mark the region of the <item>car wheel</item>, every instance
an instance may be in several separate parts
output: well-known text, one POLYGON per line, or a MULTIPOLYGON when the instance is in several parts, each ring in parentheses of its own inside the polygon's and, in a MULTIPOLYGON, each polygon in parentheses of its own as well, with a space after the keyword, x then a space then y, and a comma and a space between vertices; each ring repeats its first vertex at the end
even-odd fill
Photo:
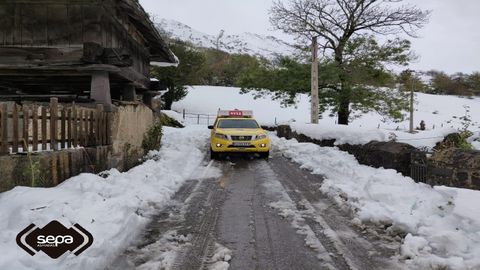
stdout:
POLYGON ((267 152, 261 152, 259 153, 260 157, 260 158, 267 159, 269 158, 269 151, 267 152))

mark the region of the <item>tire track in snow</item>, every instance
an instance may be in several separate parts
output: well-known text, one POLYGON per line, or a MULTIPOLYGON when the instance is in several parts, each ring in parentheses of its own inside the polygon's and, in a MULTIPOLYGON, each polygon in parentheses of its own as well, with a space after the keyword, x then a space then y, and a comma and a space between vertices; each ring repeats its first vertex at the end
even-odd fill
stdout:
POLYGON ((351 218, 339 209, 319 192, 318 177, 313 184, 310 180, 314 177, 308 172, 303 170, 296 165, 291 163, 283 157, 274 157, 270 163, 270 167, 276 172, 286 191, 296 203, 298 209, 302 209, 306 223, 310 225, 320 239, 324 239, 323 243, 333 252, 341 256, 350 269, 401 269, 398 262, 391 258, 397 253, 399 247, 398 243, 390 243, 369 237, 361 235, 351 227, 351 218))

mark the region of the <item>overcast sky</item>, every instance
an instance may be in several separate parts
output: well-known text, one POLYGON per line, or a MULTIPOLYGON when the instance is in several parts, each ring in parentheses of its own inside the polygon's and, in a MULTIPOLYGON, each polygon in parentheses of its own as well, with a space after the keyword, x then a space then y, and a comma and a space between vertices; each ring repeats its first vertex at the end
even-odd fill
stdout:
MULTIPOLYGON (((422 8, 432 10, 430 22, 426 27, 419 32, 421 39, 412 39, 414 51, 420 56, 418 62, 411 65, 412 69, 427 70, 434 69, 443 70, 449 73, 480 71, 480 1, 476 0, 405 0, 422 8)), ((210 34, 217 34, 222 28, 230 34, 249 32, 276 36, 281 38, 288 39, 281 33, 273 32, 268 18, 268 11, 271 5, 272 0, 139 0, 147 11, 161 18, 173 19, 186 24, 197 30, 210 34)))

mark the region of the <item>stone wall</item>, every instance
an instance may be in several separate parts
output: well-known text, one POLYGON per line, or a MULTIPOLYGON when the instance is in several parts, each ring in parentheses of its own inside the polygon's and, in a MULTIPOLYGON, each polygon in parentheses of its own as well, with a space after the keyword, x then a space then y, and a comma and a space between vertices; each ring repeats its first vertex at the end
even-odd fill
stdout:
POLYGON ((442 185, 480 190, 480 151, 455 149, 450 149, 438 152, 428 159, 427 179, 429 184, 434 185, 442 185))
MULTIPOLYGON (((371 142, 365 145, 352 145, 346 144, 337 146, 340 150, 345 151, 355 156, 359 163, 378 168, 382 167, 388 169, 394 169, 406 176, 410 176, 410 157, 411 153, 415 148, 407 144, 392 142, 371 142)), ((290 126, 279 126, 277 129, 277 136, 289 139, 295 138, 300 142, 310 142, 325 147, 333 147, 335 144, 335 139, 325 140, 319 140, 313 139, 303 134, 299 134, 291 130, 290 126)))
POLYGON ((116 106, 112 124, 112 162, 117 165, 114 166, 121 171, 127 170, 139 164, 139 160, 145 155, 144 150, 142 147, 142 143, 144 135, 150 127, 154 124, 155 120, 153 111, 148 107, 142 103, 126 102, 128 103, 121 103, 116 106))
MULTIPOLYGON (((421 181, 431 185, 443 185, 452 187, 467 188, 480 190, 480 151, 455 149, 456 148, 434 153, 431 157, 427 157, 427 153, 422 153, 426 166, 425 175, 421 181)), ((406 144, 394 142, 376 142, 374 141, 364 145, 336 145, 340 150, 345 151, 355 156, 359 163, 378 168, 394 169, 406 176, 411 176, 412 158, 412 154, 418 154, 418 150, 413 146, 406 144)), ((333 147, 336 140, 316 140, 295 132, 291 130, 290 126, 284 125, 277 127, 277 136, 289 139, 295 138, 300 142, 308 142, 323 146, 333 147)))
POLYGON ((0 157, 0 192, 6 191, 16 186, 52 187, 57 185, 67 179, 81 173, 96 173, 112 168, 106 161, 110 159, 112 150, 111 146, 100 146, 102 147, 82 148, 65 150, 53 152, 44 152, 27 155, 13 155, 0 157))

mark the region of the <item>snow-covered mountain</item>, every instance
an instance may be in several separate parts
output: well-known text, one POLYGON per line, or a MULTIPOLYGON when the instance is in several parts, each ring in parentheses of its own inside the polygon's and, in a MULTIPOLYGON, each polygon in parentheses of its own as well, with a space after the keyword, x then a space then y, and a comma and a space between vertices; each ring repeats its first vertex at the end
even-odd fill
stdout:
POLYGON ((157 26, 162 33, 166 34, 169 38, 176 39, 192 43, 194 45, 199 47, 220 49, 229 53, 239 53, 265 57, 266 59, 271 59, 278 55, 293 55, 295 51, 295 48, 283 41, 275 37, 256 34, 246 32, 238 35, 229 34, 223 31, 216 35, 203 33, 194 29, 189 26, 174 20, 162 19, 157 24, 157 26))

